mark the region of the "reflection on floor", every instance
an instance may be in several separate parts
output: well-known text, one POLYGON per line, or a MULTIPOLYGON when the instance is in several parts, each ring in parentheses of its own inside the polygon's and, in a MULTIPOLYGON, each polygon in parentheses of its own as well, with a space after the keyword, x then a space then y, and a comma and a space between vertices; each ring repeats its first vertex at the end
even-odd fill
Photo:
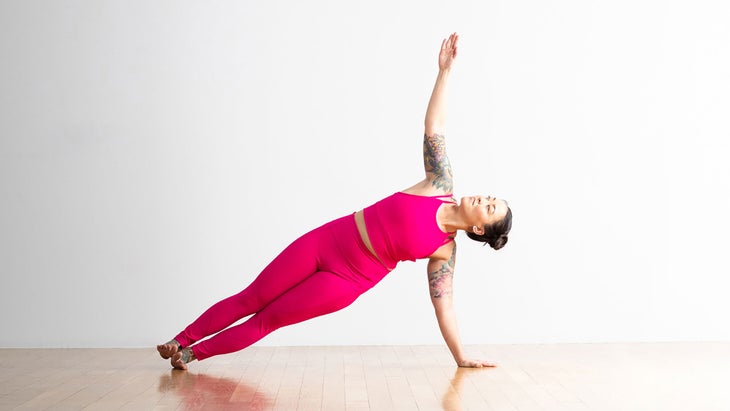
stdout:
POLYGON ((467 350, 476 357, 498 361, 498 368, 464 369, 455 367, 446 348, 441 346, 287 347, 253 347, 237 353, 192 363, 188 372, 171 370, 168 362, 160 359, 153 347, 146 349, 0 349, 0 410, 73 410, 271 410, 562 410, 730 410, 730 343, 645 343, 641 344, 573 344, 472 346, 467 350))

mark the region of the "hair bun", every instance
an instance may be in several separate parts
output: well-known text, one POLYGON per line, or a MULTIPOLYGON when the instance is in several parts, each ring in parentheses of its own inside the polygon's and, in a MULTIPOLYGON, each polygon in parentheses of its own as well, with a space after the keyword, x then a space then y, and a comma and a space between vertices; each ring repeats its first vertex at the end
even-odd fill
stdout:
POLYGON ((491 247, 495 250, 498 250, 505 246, 508 241, 508 235, 506 234, 502 234, 493 239, 490 239, 489 243, 491 247))

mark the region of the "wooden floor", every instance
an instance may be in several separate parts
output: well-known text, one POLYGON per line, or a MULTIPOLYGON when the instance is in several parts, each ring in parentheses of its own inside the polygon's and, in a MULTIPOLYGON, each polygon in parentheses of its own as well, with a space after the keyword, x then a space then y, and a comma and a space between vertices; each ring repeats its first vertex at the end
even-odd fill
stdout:
POLYGON ((471 346, 468 351, 478 357, 497 361, 500 367, 487 369, 460 369, 454 366, 446 348, 441 346, 291 347, 252 347, 238 353, 192 363, 188 372, 171 370, 154 349, 0 349, 0 410, 233 410, 516 410, 637 410, 730 411, 730 343, 648 343, 644 344, 580 344, 471 346))

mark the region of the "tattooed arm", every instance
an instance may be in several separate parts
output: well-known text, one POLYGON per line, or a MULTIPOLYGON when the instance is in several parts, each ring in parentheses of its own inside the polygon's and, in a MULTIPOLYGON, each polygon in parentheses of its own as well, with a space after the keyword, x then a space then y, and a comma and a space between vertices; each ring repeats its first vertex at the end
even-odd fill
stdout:
POLYGON ((449 159, 446 154, 445 145, 445 140, 443 135, 435 133, 431 135, 425 133, 423 146, 424 164, 426 174, 425 187, 434 188, 446 194, 453 194, 453 176, 449 159))
POLYGON ((453 189, 453 178, 450 163, 445 150, 444 130, 446 114, 446 92, 448 79, 452 65, 457 53, 458 36, 454 33, 442 42, 439 57, 439 72, 431 95, 426 113, 423 149, 426 178, 430 185, 446 193, 451 193, 453 189))
POLYGON ((453 304, 453 293, 452 284, 456 252, 456 243, 452 242, 442 247, 431 257, 427 266, 430 295, 435 311, 441 333, 454 359, 459 367, 484 367, 495 366, 495 364, 487 361, 476 361, 467 358, 464 353, 459 334, 453 304), (450 250, 450 257, 444 258, 450 250))
POLYGON ((432 257, 427 265, 429 286, 430 295, 435 311, 440 330, 445 341, 455 360, 459 365, 465 359, 459 335, 454 311, 452 302, 452 282, 454 269, 456 250, 456 246, 455 242, 451 242, 451 255, 448 260, 436 257, 432 257))

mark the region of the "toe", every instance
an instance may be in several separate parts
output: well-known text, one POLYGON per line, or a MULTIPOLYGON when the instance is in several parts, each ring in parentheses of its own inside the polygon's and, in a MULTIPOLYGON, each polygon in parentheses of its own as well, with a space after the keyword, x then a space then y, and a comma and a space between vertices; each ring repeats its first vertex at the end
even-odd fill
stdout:
POLYGON ((182 353, 180 352, 176 352, 171 358, 171 364, 173 368, 180 370, 187 370, 187 366, 186 365, 182 359, 182 353))
POLYGON ((162 344, 157 346, 157 349, 163 359, 167 359, 169 358, 178 351, 176 346, 172 344, 162 344))

